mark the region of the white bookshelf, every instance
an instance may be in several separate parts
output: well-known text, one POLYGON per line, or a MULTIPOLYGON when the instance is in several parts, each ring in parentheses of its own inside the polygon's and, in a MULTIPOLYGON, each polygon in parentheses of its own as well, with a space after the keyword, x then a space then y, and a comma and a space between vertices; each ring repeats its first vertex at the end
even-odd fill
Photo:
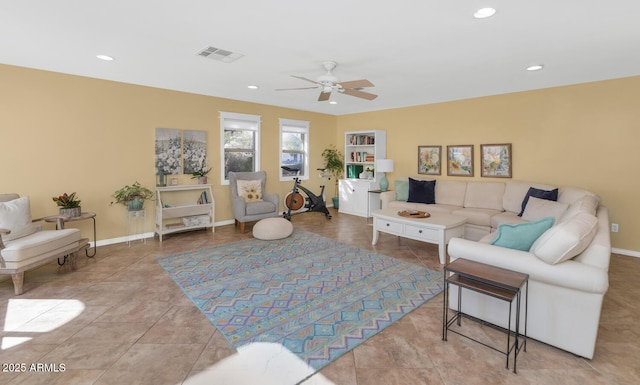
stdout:
POLYGON ((381 177, 375 170, 375 161, 386 157, 386 131, 380 130, 372 130, 368 131, 355 131, 345 132, 344 161, 345 167, 344 172, 345 178, 339 182, 339 212, 348 214, 369 217, 372 204, 369 191, 379 189, 379 181, 381 177), (370 170, 370 174, 361 178, 360 173, 370 170))
POLYGON ((212 186, 208 184, 199 184, 195 185, 191 185, 156 187, 155 231, 158 235, 161 243, 165 234, 187 231, 211 227, 213 233, 215 230, 214 224, 215 214, 215 204, 212 192, 212 186))

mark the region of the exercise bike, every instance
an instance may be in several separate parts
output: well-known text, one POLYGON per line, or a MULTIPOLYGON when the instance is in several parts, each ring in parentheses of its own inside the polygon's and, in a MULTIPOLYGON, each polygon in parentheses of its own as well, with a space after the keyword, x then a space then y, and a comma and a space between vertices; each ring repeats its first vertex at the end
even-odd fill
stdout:
POLYGON ((285 166, 281 166, 282 169, 289 172, 295 172, 294 182, 292 190, 284 197, 284 204, 287 209, 288 210, 283 212, 283 217, 288 220, 291 220, 292 210, 296 213, 307 212, 319 212, 324 213, 328 220, 332 217, 326 206, 324 198, 324 192, 326 181, 330 179, 330 175, 325 173, 325 169, 316 169, 320 172, 319 176, 323 178, 321 189, 319 196, 315 195, 308 189, 301 185, 301 182, 298 176, 300 170, 296 168, 292 168, 285 166), (302 191, 306 196, 306 197, 301 194, 302 191))

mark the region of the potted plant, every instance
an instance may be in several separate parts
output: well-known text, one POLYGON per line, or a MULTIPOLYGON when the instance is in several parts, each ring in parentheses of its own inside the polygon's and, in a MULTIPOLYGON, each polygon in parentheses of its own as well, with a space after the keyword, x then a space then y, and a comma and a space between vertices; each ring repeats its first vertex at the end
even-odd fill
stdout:
POLYGON ((57 197, 52 197, 53 201, 60 207, 60 215, 66 215, 72 217, 77 217, 81 215, 81 208, 80 203, 82 202, 78 199, 76 199, 76 192, 69 194, 65 193, 57 197))
POLYGON ((331 145, 323 151, 321 155, 325 163, 326 172, 330 173, 333 177, 335 181, 335 195, 332 199, 334 208, 339 208, 338 189, 338 181, 342 178, 344 170, 344 159, 343 154, 333 145, 331 145))
POLYGON ((206 184, 207 182, 207 175, 211 170, 212 168, 207 169, 203 167, 198 170, 195 170, 192 174, 192 178, 190 179, 198 179, 198 183, 201 184, 206 184))
POLYGON ((133 211, 142 210, 145 200, 150 199, 154 196, 153 192, 140 184, 139 182, 136 182, 130 186, 126 185, 120 189, 115 191, 113 196, 116 200, 110 203, 119 203, 127 206, 129 211, 133 211))

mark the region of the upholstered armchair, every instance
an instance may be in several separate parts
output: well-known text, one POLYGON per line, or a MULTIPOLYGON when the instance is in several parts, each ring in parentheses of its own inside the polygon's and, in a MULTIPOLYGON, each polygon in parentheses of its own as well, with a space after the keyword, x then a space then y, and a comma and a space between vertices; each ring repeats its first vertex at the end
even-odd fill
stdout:
MULTIPOLYGON (((13 282, 15 295, 23 294, 24 272, 42 265, 60 257, 68 256, 72 269, 76 269, 76 256, 79 251, 88 247, 87 239, 81 239, 79 229, 45 230, 37 230, 32 223, 43 219, 31 219, 29 197, 21 197, 16 194, 0 194, 0 274, 11 274, 13 282)), ((60 217, 58 227, 62 227, 62 217, 60 217)))
POLYGON ((232 206, 236 225, 240 224, 240 231, 245 232, 245 223, 271 217, 275 217, 279 215, 279 198, 278 194, 265 194, 266 174, 263 170, 258 172, 229 172, 228 176, 230 186, 232 206))

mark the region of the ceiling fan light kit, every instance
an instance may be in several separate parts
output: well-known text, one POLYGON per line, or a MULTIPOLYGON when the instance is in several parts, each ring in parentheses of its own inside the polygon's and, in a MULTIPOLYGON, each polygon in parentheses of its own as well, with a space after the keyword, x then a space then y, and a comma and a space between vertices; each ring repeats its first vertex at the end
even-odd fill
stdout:
POLYGON ((291 76, 311 83, 315 83, 316 85, 311 87, 276 89, 276 91, 298 90, 313 89, 320 89, 321 91, 317 101, 325 101, 329 100, 332 92, 334 91, 348 95, 368 100, 374 100, 378 96, 374 94, 362 91, 361 88, 374 87, 373 83, 368 80, 364 79, 350 81, 340 82, 338 78, 332 74, 332 70, 336 69, 337 63, 332 61, 327 61, 322 63, 323 68, 327 71, 327 73, 318 77, 315 81, 301 76, 291 75, 291 76))

